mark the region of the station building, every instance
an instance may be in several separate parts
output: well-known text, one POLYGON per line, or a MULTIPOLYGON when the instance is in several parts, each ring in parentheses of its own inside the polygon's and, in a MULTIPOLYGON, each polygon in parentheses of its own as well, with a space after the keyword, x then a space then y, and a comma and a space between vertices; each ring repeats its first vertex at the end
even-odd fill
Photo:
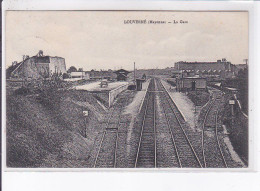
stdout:
POLYGON ((114 72, 117 76, 117 81, 126 81, 127 79, 127 75, 130 73, 132 73, 123 69, 119 69, 121 70, 118 70, 114 72))
POLYGON ((117 76, 112 70, 102 70, 100 71, 93 70, 86 72, 89 74, 90 78, 90 79, 101 80, 99 79, 104 79, 111 80, 116 79, 116 75, 117 76))

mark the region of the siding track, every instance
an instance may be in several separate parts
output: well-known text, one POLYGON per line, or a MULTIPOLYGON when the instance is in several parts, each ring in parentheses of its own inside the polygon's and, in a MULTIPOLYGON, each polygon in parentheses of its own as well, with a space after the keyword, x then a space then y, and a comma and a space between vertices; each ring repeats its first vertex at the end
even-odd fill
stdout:
MULTIPOLYGON (((115 112, 116 107, 114 107, 106 123, 106 126, 104 131, 102 135, 101 141, 100 141, 97 154, 96 154, 93 167, 96 168, 116 168, 117 166, 117 152, 118 148, 119 132, 120 120, 124 104, 122 104, 119 109, 119 114, 115 112), (117 121, 113 121, 115 116, 116 115, 120 115, 116 117, 119 119, 117 121)), ((128 98, 127 96, 122 103, 126 103, 128 98)))
POLYGON ((202 148, 204 167, 207 168, 228 168, 220 143, 218 135, 219 128, 218 117, 220 107, 221 103, 221 97, 220 93, 216 93, 213 98, 206 112, 205 117, 203 122, 202 137, 202 148))

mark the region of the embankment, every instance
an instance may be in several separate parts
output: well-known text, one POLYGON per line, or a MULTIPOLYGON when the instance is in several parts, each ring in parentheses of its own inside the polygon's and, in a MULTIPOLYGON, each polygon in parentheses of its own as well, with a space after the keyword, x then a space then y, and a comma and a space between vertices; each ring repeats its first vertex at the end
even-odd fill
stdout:
POLYGON ((7 132, 7 167, 86 167, 92 145, 96 134, 99 128, 96 122, 104 120, 102 119, 104 111, 93 96, 82 91, 70 90, 65 90, 59 91, 50 89, 42 91, 37 94, 29 91, 8 92, 7 101, 7 122, 6 126, 7 132), (89 117, 85 118, 83 114, 84 109, 89 111, 89 117))

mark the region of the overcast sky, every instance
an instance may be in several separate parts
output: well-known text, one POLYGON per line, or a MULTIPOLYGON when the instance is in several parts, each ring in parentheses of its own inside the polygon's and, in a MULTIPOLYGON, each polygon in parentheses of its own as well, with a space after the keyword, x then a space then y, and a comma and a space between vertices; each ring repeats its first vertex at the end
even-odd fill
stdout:
POLYGON ((124 68, 129 70, 133 70, 133 62, 136 62, 137 68, 159 68, 172 67, 176 61, 215 61, 218 59, 225 58, 235 64, 243 64, 243 59, 248 58, 248 12, 159 12, 111 11, 8 11, 6 15, 6 62, 7 66, 11 65, 12 61, 22 61, 22 55, 27 55, 32 56, 37 54, 39 50, 43 50, 44 55, 57 56, 65 58, 67 69, 71 66, 82 67, 86 70, 97 69, 115 69, 124 68), (133 20, 131 19, 162 21, 170 22, 184 20, 189 22, 186 24, 175 24, 171 23, 163 24, 124 24, 124 20, 133 20))

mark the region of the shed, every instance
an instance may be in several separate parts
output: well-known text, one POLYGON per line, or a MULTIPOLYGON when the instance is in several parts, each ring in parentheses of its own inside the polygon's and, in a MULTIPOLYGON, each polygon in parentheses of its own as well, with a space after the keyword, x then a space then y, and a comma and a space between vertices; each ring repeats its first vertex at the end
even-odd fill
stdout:
POLYGON ((144 79, 136 79, 136 85, 137 91, 141 91, 142 89, 142 83, 146 80, 144 79))
POLYGON ((177 78, 176 81, 176 90, 179 91, 189 91, 202 90, 206 90, 207 85, 206 78, 196 77, 186 77, 184 78, 177 78))

